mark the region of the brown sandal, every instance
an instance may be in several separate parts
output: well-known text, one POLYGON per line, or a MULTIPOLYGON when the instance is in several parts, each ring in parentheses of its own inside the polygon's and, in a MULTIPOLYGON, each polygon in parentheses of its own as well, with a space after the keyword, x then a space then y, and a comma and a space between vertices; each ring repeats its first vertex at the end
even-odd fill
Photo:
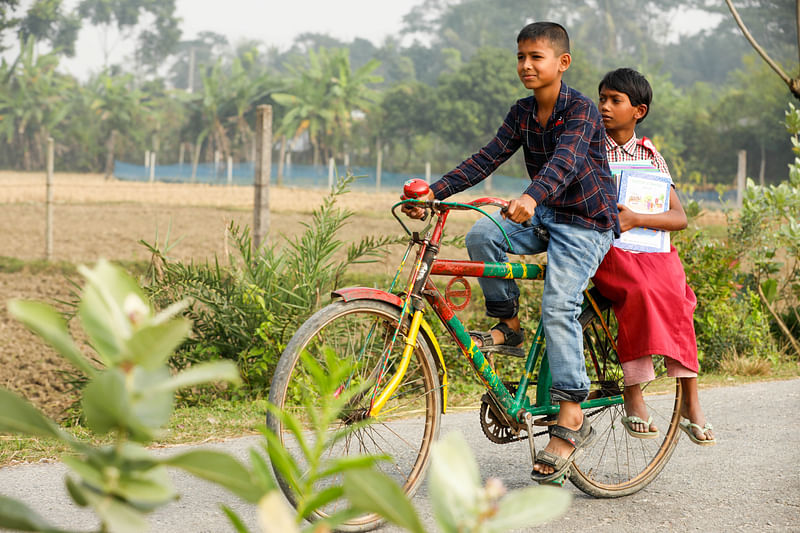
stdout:
POLYGON ((517 332, 503 322, 499 322, 498 324, 492 327, 489 332, 475 331, 469 331, 469 335, 477 341, 480 341, 479 349, 484 353, 498 353, 523 358, 527 355, 522 346, 524 342, 524 328, 517 332), (503 335, 503 342, 498 344, 495 343, 492 335, 491 330, 499 330, 503 335))

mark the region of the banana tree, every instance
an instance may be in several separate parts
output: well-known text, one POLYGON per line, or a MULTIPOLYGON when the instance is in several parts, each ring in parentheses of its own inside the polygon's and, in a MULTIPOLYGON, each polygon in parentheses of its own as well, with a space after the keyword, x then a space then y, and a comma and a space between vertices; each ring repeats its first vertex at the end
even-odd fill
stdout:
POLYGON ((371 60, 353 72, 350 64, 349 53, 345 50, 337 50, 331 58, 330 67, 334 75, 331 79, 333 83, 331 90, 333 95, 334 119, 332 130, 332 142, 334 149, 341 153, 350 142, 355 111, 367 112, 373 108, 377 99, 376 93, 368 87, 372 84, 382 82, 382 77, 372 74, 380 65, 379 60, 371 60))
POLYGON ((271 95, 275 101, 288 109, 281 124, 281 130, 295 139, 307 131, 313 150, 313 163, 318 165, 321 146, 324 134, 333 119, 334 112, 331 106, 331 95, 329 89, 330 78, 326 79, 326 70, 318 55, 310 49, 308 68, 301 68, 293 65, 288 68, 293 76, 288 93, 279 93, 271 95))
POLYGON ((107 154, 104 171, 107 178, 112 174, 116 141, 120 132, 133 131, 143 112, 142 102, 145 95, 133 85, 133 75, 111 76, 105 71, 90 82, 90 87, 95 96, 91 105, 92 110, 104 126, 107 142, 107 154))
POLYGON ((197 131, 193 161, 192 174, 192 179, 196 179, 196 170, 204 144, 208 140, 207 153, 221 152, 223 157, 227 158, 230 153, 230 143, 224 123, 228 117, 233 116, 235 112, 229 98, 228 79, 223 73, 221 61, 218 61, 214 66, 208 69, 202 79, 202 92, 196 97, 191 100, 193 131, 197 131))
POLYGON ((273 99, 288 109, 278 131, 295 138, 307 131, 314 151, 313 160, 317 165, 321 151, 331 156, 334 151, 341 152, 350 137, 354 111, 366 111, 373 104, 374 96, 368 85, 382 80, 371 73, 381 64, 374 59, 355 71, 351 68, 348 50, 329 50, 322 48, 317 52, 309 50, 308 67, 289 66, 294 78, 287 93, 273 94, 273 99))
POLYGON ((230 76, 227 82, 227 91, 236 115, 228 116, 228 121, 234 124, 233 150, 238 151, 241 157, 247 153, 247 147, 252 145, 254 141, 254 136, 246 117, 252 110, 255 103, 264 98, 271 90, 271 81, 269 76, 265 73, 252 74, 252 68, 248 68, 241 59, 237 57, 232 61, 230 76))

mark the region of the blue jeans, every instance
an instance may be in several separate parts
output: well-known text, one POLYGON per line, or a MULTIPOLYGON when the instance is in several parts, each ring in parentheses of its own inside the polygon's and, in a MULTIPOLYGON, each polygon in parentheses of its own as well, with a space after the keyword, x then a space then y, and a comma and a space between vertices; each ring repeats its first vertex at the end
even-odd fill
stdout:
MULTIPOLYGON (((613 241, 613 231, 600 232, 571 224, 555 223, 552 209, 538 205, 531 224, 545 227, 550 233, 549 244, 537 237, 534 230, 502 218, 499 211, 492 216, 505 230, 516 254, 526 255, 548 251, 548 259, 542 299, 542 317, 547 347, 547 355, 553 380, 550 392, 553 403, 563 400, 581 402, 588 396, 589 382, 584 362, 582 329, 578 320, 583 300, 583 292, 613 241)), ((508 262, 508 246, 499 228, 489 219, 484 217, 477 222, 468 233, 465 240, 471 260, 486 262, 508 262)), ((485 297, 488 316, 499 318, 514 318, 518 309, 519 290, 514 280, 478 278, 485 297)))

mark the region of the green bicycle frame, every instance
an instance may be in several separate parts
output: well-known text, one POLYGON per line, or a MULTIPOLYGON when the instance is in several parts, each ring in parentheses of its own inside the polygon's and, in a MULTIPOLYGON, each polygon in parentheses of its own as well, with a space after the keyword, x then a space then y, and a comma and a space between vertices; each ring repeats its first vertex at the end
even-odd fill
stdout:
MULTIPOLYGON (((560 405, 551 403, 549 390, 552 382, 545 346, 543 327, 540 321, 526 359, 524 372, 520 379, 515 394, 509 391, 445 298, 431 280, 429 276, 440 275, 529 280, 543 280, 546 267, 538 264, 512 263, 491 263, 435 259, 448 211, 437 213, 438 219, 432 232, 428 234, 419 252, 418 263, 428 265, 422 272, 427 275, 418 276, 415 268, 413 288, 408 294, 407 299, 417 295, 423 296, 459 346, 460 350, 490 393, 497 402, 513 420, 522 421, 526 413, 536 416, 557 414, 560 405), (527 394, 530 384, 534 379, 536 366, 540 360, 535 396, 535 400, 532 404, 527 394)), ((410 361, 422 320, 422 309, 417 308, 414 312, 401 359, 394 374, 380 391, 370 411, 372 415, 377 415, 401 382, 410 361)), ((582 409, 614 405, 624 403, 621 394, 607 397, 588 399, 581 404, 582 409)), ((597 304, 587 289, 584 293, 584 309, 590 305, 597 311, 597 304)), ((608 327, 600 313, 602 328, 608 333, 608 327)), ((451 207, 461 204, 446 204, 451 207)))

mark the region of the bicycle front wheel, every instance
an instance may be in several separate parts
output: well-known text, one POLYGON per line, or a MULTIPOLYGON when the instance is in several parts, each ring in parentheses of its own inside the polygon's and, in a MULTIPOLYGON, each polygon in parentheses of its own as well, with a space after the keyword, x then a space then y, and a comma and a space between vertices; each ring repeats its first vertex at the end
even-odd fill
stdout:
MULTIPOLYGON (((580 490, 594 497, 612 498, 629 495, 642 489, 653 480, 669 461, 677 443, 682 395, 679 379, 667 377, 662 358, 654 357, 655 379, 641 385, 648 412, 659 431, 659 438, 651 439, 636 438, 628 434, 620 419, 625 416, 624 405, 620 404, 586 410, 585 412, 598 436, 572 464, 570 479, 580 490)), ((617 332, 617 324, 610 302, 593 290, 592 294, 598 304, 599 315, 592 306, 587 307, 580 316, 584 339, 584 348, 589 376, 592 383, 590 398, 614 396, 622 393, 624 387, 622 370, 618 360, 614 342, 617 332)))
MULTIPOLYGON (((367 392, 356 394, 328 431, 328 435, 348 426, 354 430, 345 438, 329 444, 322 455, 325 460, 365 454, 390 456, 390 461, 378 463, 378 468, 395 480, 409 496, 413 495, 422 481, 428 462, 431 444, 438 436, 441 411, 441 395, 437 369, 426 337, 420 333, 409 365, 400 384, 377 416, 369 415, 372 398, 371 387, 362 388, 374 383, 384 364, 384 354, 391 349, 383 381, 384 385, 393 376, 405 344, 408 319, 391 345, 400 317, 400 309, 383 301, 359 300, 349 302, 337 301, 320 310, 301 326, 288 344, 277 365, 269 396, 271 402, 300 421, 305 439, 316 442, 311 418, 304 405, 319 405, 325 401, 309 367, 316 364, 325 369, 331 353, 352 367, 352 372, 337 391, 360 387, 367 392)), ((283 445, 301 465, 306 463, 293 435, 274 415, 267 415, 268 426, 280 439, 283 445)), ((344 531, 367 531, 380 525, 382 521, 378 515, 371 514, 355 517, 339 528, 344 531)), ((313 520, 326 517, 345 508, 346 502, 337 500, 317 510, 309 517, 313 520)), ((276 468, 276 478, 287 497, 293 504, 299 505, 298 496, 276 468)), ((335 475, 318 482, 313 491, 318 492, 342 482, 341 476, 335 475)))

